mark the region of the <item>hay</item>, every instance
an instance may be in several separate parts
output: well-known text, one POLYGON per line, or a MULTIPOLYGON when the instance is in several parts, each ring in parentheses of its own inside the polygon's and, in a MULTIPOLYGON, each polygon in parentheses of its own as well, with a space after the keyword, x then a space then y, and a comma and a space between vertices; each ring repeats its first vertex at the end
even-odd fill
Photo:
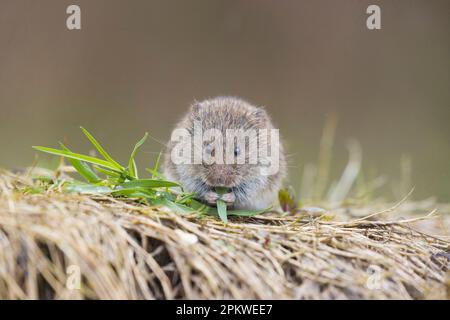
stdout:
POLYGON ((283 216, 272 214, 251 218, 230 219, 228 226, 211 217, 198 218, 196 214, 180 216, 164 208, 153 208, 131 201, 122 201, 106 196, 93 197, 63 194, 54 189, 43 194, 23 194, 22 188, 34 185, 28 177, 6 173, 0 174, 0 299, 172 299, 176 298, 199 299, 300 299, 402 299, 449 298, 449 237, 429 236, 410 227, 417 221, 434 218, 434 211, 427 217, 412 216, 393 219, 382 219, 387 213, 399 210, 397 206, 366 218, 338 219, 329 220, 300 214, 283 216), (71 266, 76 266, 81 272, 81 288, 77 290, 67 285, 71 266))

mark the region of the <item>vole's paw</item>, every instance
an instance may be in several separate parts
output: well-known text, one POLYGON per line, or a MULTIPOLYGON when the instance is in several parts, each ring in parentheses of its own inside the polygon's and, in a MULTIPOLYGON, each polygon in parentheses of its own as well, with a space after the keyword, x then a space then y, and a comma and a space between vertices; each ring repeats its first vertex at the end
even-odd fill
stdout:
POLYGON ((217 200, 219 199, 219 195, 216 192, 212 191, 208 191, 204 196, 204 200, 205 200, 207 204, 212 205, 216 205, 217 200))
POLYGON ((229 206, 233 205, 236 199, 234 193, 230 192, 232 193, 227 193, 222 195, 220 198, 222 200, 229 206))

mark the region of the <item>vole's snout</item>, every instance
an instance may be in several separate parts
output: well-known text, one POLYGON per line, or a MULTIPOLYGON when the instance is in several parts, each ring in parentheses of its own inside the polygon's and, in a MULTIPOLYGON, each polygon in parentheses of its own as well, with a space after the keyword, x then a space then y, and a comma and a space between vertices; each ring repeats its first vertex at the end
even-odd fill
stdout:
POLYGON ((228 165, 221 165, 215 164, 210 167, 210 168, 209 172, 207 176, 207 184, 208 184, 215 187, 219 186, 228 187, 232 187, 234 182, 234 171, 232 167, 228 165))

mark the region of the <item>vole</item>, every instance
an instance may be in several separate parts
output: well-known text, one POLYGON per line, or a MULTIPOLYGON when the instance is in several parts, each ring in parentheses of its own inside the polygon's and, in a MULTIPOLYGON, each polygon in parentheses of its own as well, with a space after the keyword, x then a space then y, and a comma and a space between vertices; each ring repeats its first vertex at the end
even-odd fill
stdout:
POLYGON ((197 198, 206 204, 214 206, 219 197, 230 207, 236 209, 264 209, 270 207, 276 198, 282 182, 286 175, 286 164, 284 151, 277 131, 274 127, 270 118, 264 108, 255 106, 239 98, 231 97, 218 97, 193 103, 188 111, 177 125, 172 133, 172 138, 166 148, 163 165, 163 173, 167 179, 181 184, 185 191, 195 193, 197 198), (188 161, 180 162, 174 160, 180 146, 181 141, 174 141, 175 133, 185 132, 195 136, 200 125, 202 133, 212 131, 215 135, 221 134, 224 139, 209 139, 203 136, 203 140, 192 139, 184 141, 184 146, 187 147, 188 161), (229 132, 243 134, 245 139, 238 142, 238 138, 227 141, 229 132), (218 161, 211 163, 211 158, 218 156, 220 151, 224 153, 223 162, 218 161), (227 192, 222 195, 218 195, 217 187, 227 188, 227 192), (202 155, 202 159, 195 161, 195 152, 202 155), (231 151, 230 160, 234 158, 235 162, 225 161, 231 151))

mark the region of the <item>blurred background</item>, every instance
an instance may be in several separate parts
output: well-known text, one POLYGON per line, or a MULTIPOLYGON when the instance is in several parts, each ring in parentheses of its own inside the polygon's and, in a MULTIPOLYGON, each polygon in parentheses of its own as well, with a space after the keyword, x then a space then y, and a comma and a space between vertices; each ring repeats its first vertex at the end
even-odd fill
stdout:
MULTIPOLYGON (((79 129, 80 124, 88 128, 114 156, 125 163, 135 142, 147 131, 158 140, 167 142, 173 127, 192 101, 220 95, 235 95, 267 108, 285 140, 290 157, 290 182, 296 187, 300 186, 305 164, 317 162, 319 146, 324 125, 330 117, 336 117, 337 124, 332 153, 332 176, 338 178, 347 163, 346 141, 354 137, 362 146, 363 170, 370 176, 385 175, 389 181, 381 192, 394 198, 406 166, 415 189, 414 198, 436 197, 441 201, 450 201, 450 0, 349 1, 318 0, 248 1, 222 0, 171 1, 117 0, 76 1, 48 0, 0 0, 0 167, 15 168, 31 165, 35 154, 31 145, 57 146, 58 141, 65 141, 73 150, 89 152, 89 145, 79 129), (366 9, 370 3, 381 6, 382 30, 373 31, 366 29, 366 9), (70 31, 66 29, 66 7, 74 3, 81 7, 82 30, 70 31)), ((163 145, 151 140, 144 147, 139 162, 150 167, 163 145)), ((40 154, 39 159, 51 159, 40 154)))

